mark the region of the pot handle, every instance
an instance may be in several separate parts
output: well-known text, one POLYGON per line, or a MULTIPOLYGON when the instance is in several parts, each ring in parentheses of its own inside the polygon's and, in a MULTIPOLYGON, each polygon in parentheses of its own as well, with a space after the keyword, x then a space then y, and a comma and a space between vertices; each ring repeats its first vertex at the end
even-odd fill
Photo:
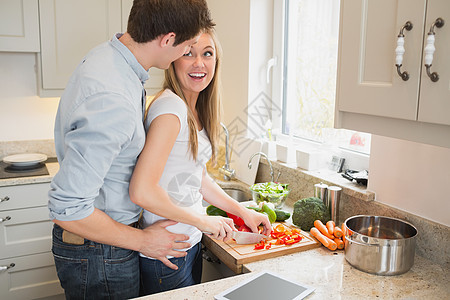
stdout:
POLYGON ((351 235, 347 235, 345 238, 351 242, 359 245, 366 246, 378 246, 376 247, 380 246, 379 244, 375 244, 363 243, 355 240, 351 238, 351 235))

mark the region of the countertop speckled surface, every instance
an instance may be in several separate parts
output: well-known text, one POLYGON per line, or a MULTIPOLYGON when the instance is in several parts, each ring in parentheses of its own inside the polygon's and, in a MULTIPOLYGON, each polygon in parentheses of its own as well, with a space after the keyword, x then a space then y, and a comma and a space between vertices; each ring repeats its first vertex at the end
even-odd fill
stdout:
POLYGON ((21 177, 4 179, 0 179, 0 187, 7 186, 11 186, 29 184, 43 183, 50 182, 55 174, 59 171, 59 165, 56 161, 55 163, 46 163, 46 166, 49 173, 49 175, 34 176, 26 177, 21 177))
POLYGON ((246 264, 245 267, 250 273, 235 276, 198 285, 139 298, 140 299, 172 299, 214 299, 214 296, 252 276, 264 270, 268 270, 293 281, 315 288, 314 292, 305 299, 450 299, 450 290, 448 286, 450 278, 449 272, 442 267, 416 254, 414 266, 405 274, 394 276, 379 276, 366 273, 353 268, 345 259, 343 251, 330 251, 322 247, 320 248, 246 264))

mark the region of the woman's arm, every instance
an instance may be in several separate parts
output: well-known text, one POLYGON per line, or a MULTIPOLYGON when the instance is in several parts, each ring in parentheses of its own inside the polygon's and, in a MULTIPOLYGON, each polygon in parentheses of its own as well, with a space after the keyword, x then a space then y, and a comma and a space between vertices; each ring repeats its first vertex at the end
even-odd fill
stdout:
POLYGON ((164 168, 181 127, 178 117, 172 114, 164 114, 155 118, 152 122, 148 131, 145 145, 140 155, 131 179, 130 186, 130 198, 134 203, 147 210, 165 218, 195 226, 201 231, 211 233, 214 238, 223 240, 231 238, 231 234, 234 228, 233 221, 227 218, 202 216, 186 208, 180 207, 173 203, 167 193, 159 184, 164 168))
POLYGON ((272 228, 269 220, 267 216, 250 209, 248 209, 241 205, 222 190, 222 188, 208 175, 206 171, 203 171, 202 186, 201 192, 205 200, 209 203, 227 212, 238 216, 242 218, 248 227, 254 232, 258 232, 258 225, 263 224, 265 229, 264 232, 266 234, 271 234, 272 228))

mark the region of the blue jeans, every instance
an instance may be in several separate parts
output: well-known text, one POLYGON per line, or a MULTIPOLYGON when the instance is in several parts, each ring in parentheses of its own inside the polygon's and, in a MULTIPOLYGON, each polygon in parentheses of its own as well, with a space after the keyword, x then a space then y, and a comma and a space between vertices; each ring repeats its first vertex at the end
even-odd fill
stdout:
POLYGON ((171 269, 158 260, 140 257, 141 283, 141 296, 189 286, 200 283, 202 272, 202 265, 201 244, 200 242, 186 252, 188 253, 185 257, 177 258, 171 258, 170 261, 174 264, 178 266, 178 270, 171 269))
POLYGON ((127 299, 139 296, 139 256, 138 252, 122 248, 94 242, 89 240, 85 240, 83 245, 75 245, 66 243, 62 241, 62 235, 63 229, 55 224, 53 230, 53 245, 52 249, 58 276, 62 287, 65 291, 66 299, 127 299))

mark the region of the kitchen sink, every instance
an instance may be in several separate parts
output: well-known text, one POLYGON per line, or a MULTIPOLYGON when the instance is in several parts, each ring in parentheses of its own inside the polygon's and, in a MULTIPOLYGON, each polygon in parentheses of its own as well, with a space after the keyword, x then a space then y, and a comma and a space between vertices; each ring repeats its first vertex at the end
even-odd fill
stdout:
POLYGON ((232 198, 239 202, 241 202, 248 201, 252 199, 252 197, 250 193, 242 190, 241 189, 231 188, 223 188, 224 191, 232 198))
MULTIPOLYGON (((229 188, 223 188, 223 190, 232 198, 239 202, 243 202, 247 201, 252 200, 252 197, 250 192, 248 190, 248 192, 241 189, 233 188, 229 188)), ((203 207, 207 207, 209 205, 204 199, 202 203, 203 207)))

